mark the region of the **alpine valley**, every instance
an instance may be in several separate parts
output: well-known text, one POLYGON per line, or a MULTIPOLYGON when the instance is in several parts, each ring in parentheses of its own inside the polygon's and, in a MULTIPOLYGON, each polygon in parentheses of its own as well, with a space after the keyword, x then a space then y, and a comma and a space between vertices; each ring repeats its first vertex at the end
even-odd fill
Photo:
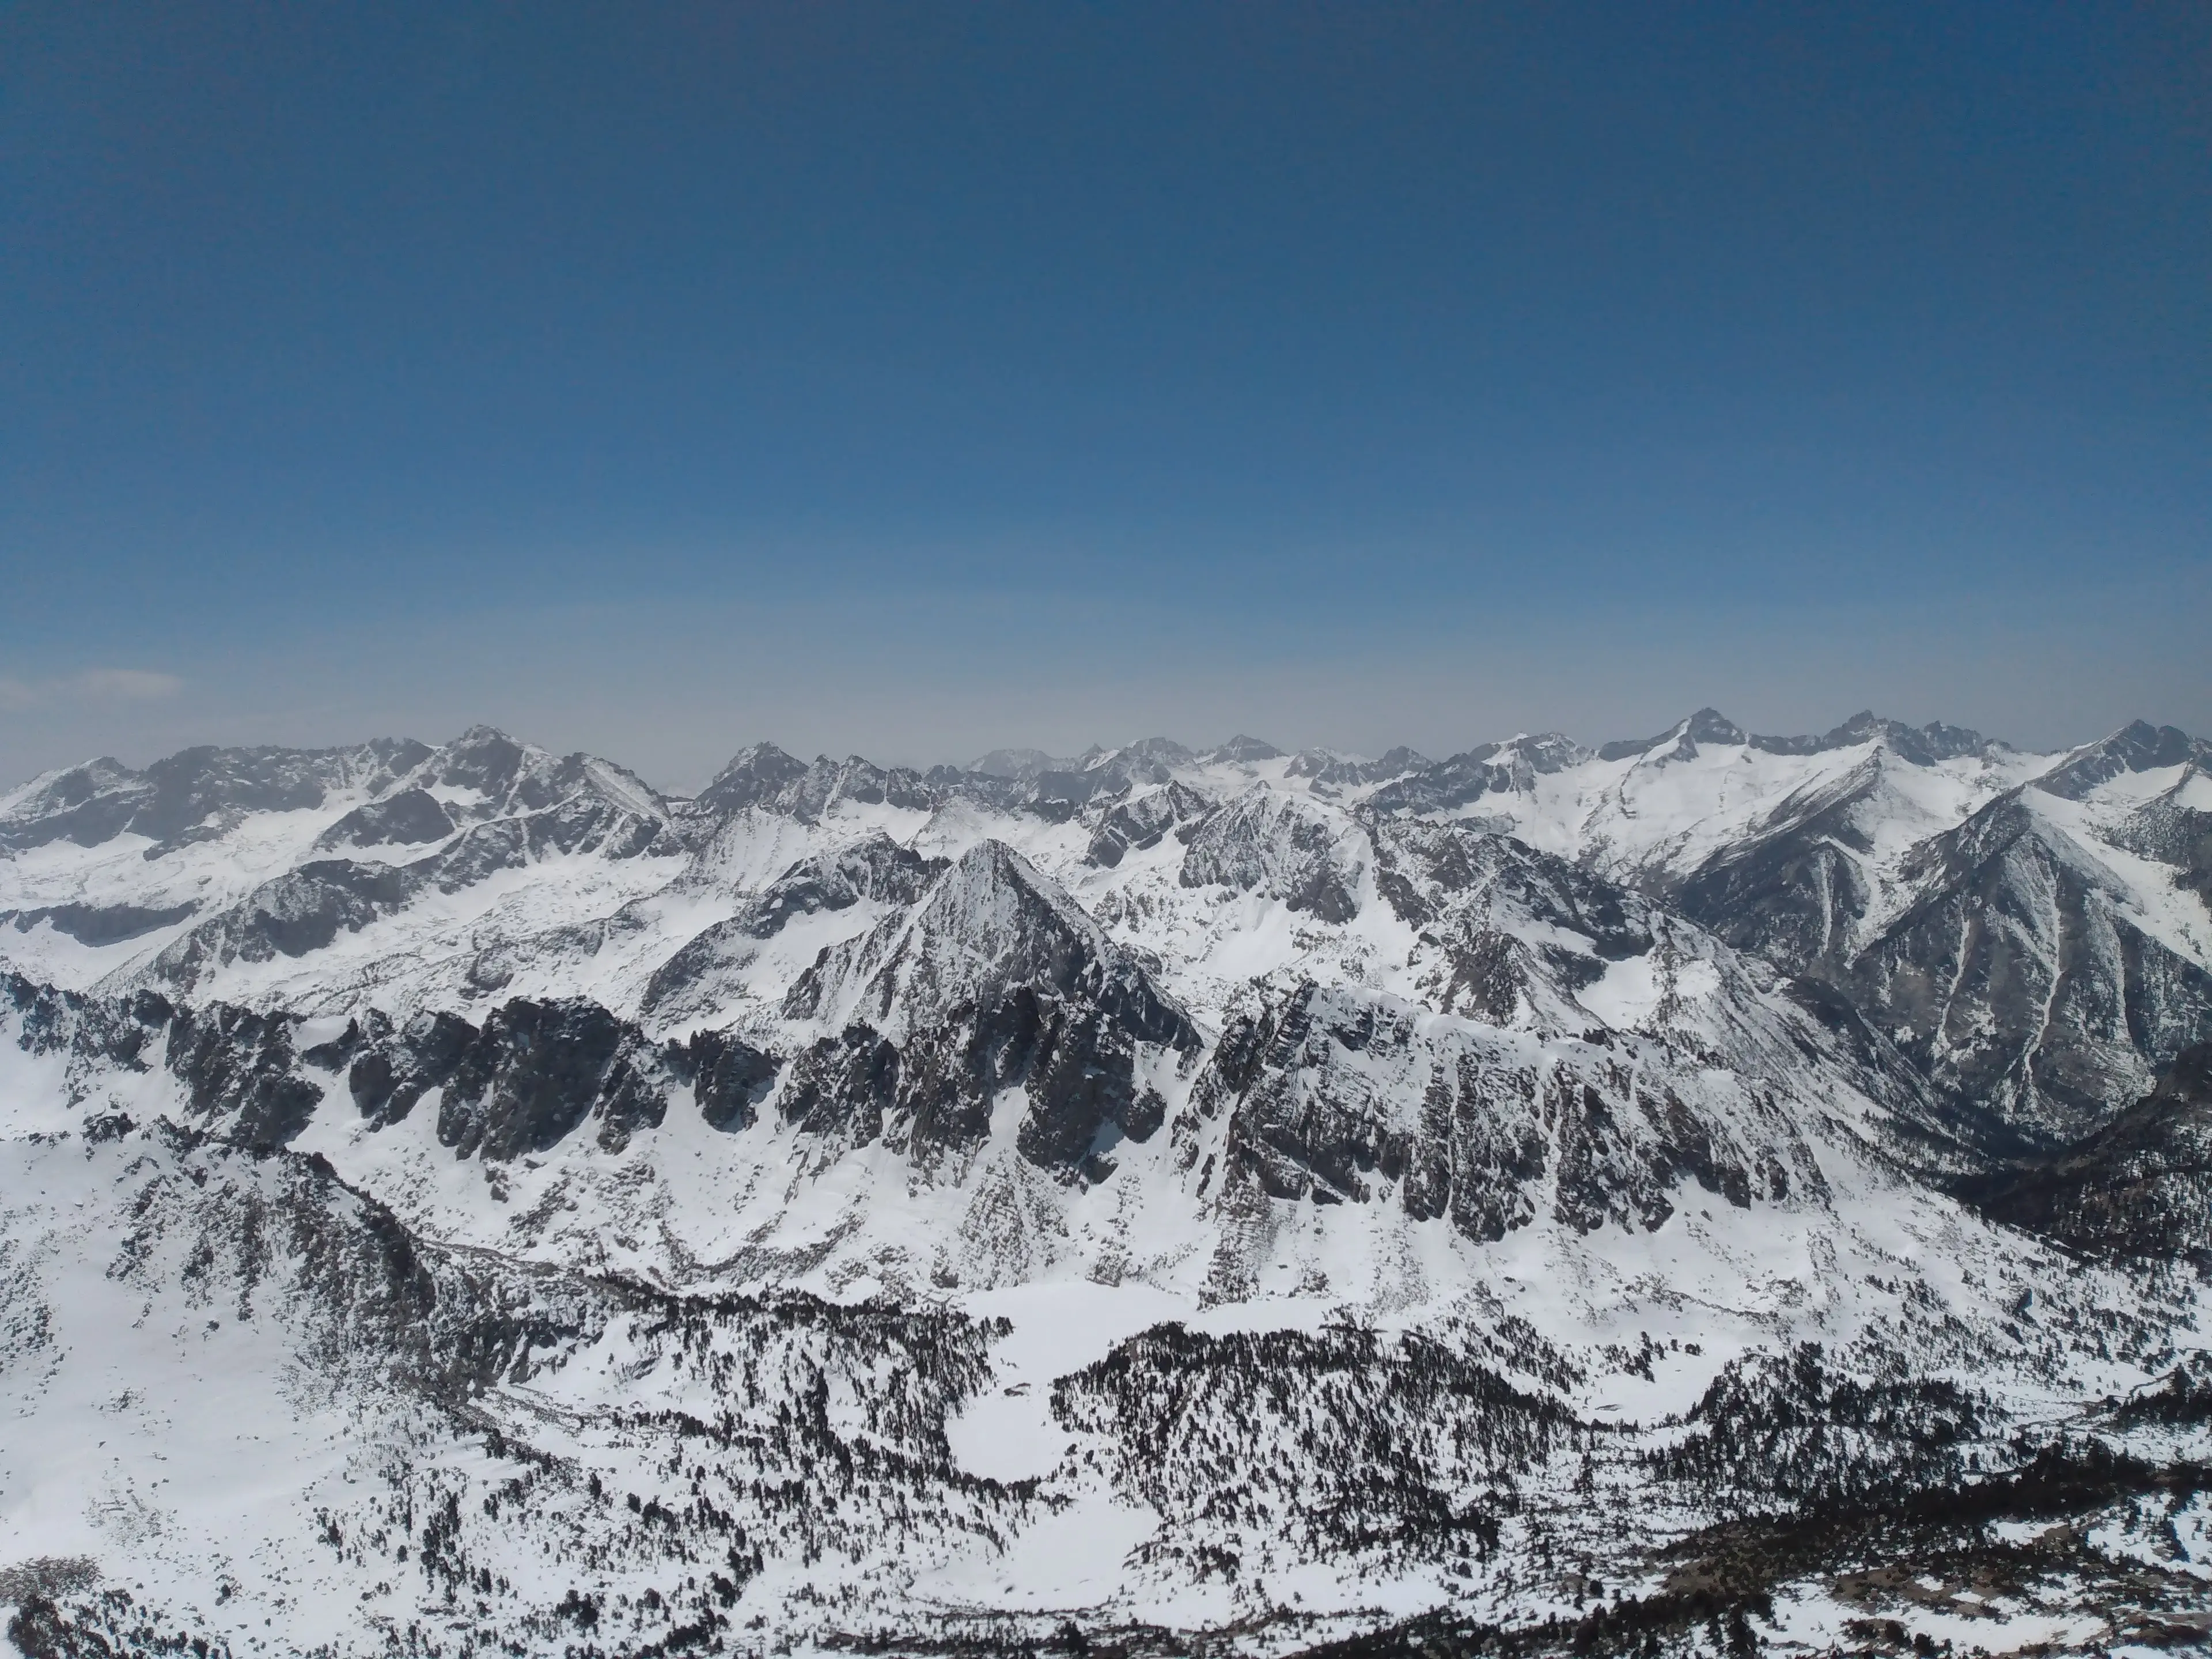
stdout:
POLYGON ((676 1655, 681 1653, 1555 1655, 2203 1652, 2212 1632, 2212 742, 2141 723, 2062 754, 1861 715, 1821 737, 1755 737, 1708 708, 1644 741, 1519 736, 1438 760, 1145 741, 1068 760, 1020 750, 924 771, 745 748, 695 798, 479 726, 450 743, 184 751, 139 770, 98 759, 0 795, 0 1602, 26 1655, 676 1655))

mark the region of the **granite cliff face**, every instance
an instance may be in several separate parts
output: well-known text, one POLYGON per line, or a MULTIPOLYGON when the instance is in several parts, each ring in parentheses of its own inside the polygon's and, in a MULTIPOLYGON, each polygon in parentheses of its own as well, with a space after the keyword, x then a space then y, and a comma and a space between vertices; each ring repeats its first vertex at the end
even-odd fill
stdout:
POLYGON ((2212 1027, 2212 751, 2176 730, 2140 725, 2058 756, 1863 714, 1818 737, 1759 737, 1708 708, 1650 738, 1598 746, 1528 733, 1436 759, 1152 739, 1067 758, 1015 749, 927 770, 745 748, 695 798, 489 731, 320 751, 193 750, 138 770, 97 760, 0 795, 0 1586, 30 1651, 301 1651, 1122 1650, 1648 1652, 1900 1650, 1972 1633, 2069 1650, 2189 1638, 2212 1564, 2202 1312, 2212 1027))

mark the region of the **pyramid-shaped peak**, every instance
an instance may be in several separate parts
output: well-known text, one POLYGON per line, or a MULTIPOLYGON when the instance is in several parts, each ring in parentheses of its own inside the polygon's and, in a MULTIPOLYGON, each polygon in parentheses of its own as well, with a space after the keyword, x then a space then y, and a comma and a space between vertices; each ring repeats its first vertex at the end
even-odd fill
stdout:
POLYGON ((1152 985, 1143 969, 1061 888, 1005 842, 986 839, 970 848, 931 885, 910 914, 889 917, 868 934, 831 947, 795 984, 784 1006, 787 1016, 842 1025, 858 1020, 899 1041, 910 1032, 935 1030, 963 1008, 996 1006, 1017 990, 1096 1005, 1110 1012, 1145 1040, 1183 1046, 1194 1040, 1188 1017, 1152 985))
POLYGON ((1692 742, 1725 744, 1740 744, 1748 741, 1748 736, 1742 729, 1717 709, 1708 706, 1699 709, 1684 723, 1684 733, 1692 742))
POLYGON ((454 786, 495 792, 510 783, 533 752, 532 747, 490 724, 474 725, 441 750, 429 764, 437 781, 454 786))
POLYGON ((495 726, 481 722, 471 726, 446 745, 448 753, 465 753, 490 750, 508 750, 519 754, 531 746, 495 726))
POLYGON ((1693 755, 1698 744, 1734 744, 1749 742, 1748 735, 1717 709, 1706 706, 1656 736, 1639 740, 1618 740, 1604 744, 1596 753, 1598 760, 1608 762, 1640 756, 1671 744, 1676 758, 1693 755))
POLYGON ((787 786, 805 775, 808 766, 771 742, 762 741, 741 750, 720 770, 697 799, 700 805, 714 811, 732 811, 772 799, 787 786))
POLYGON ((1061 885, 1036 869, 1024 856, 1000 840, 988 838, 968 848, 925 896, 922 910, 945 919, 964 914, 969 921, 982 927, 1004 926, 1010 919, 1005 905, 1042 905, 1059 925, 1103 947, 1106 939, 1102 929, 1061 885))
POLYGON ((2179 764, 2190 759, 2193 746, 2190 736, 2178 727, 2168 726, 2154 726, 2142 720, 2136 720, 2110 736, 2100 746, 2127 760, 2131 770, 2147 770, 2179 764))
POLYGON ((1237 733, 1206 757, 1211 761, 1235 763, 1247 763, 1280 758, 1285 753, 1273 744, 1244 733, 1237 733))
POLYGON ((790 777, 804 773, 806 764, 771 741, 762 740, 748 745, 737 751, 715 775, 716 781, 735 775, 790 777))

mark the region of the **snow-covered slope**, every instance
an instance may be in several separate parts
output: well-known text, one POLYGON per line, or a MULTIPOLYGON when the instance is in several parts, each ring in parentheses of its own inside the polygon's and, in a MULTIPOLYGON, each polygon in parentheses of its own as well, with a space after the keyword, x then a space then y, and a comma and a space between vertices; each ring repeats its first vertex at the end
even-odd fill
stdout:
POLYGON ((2202 1194, 2201 1045, 2212 1041, 2212 747, 2144 726, 2057 757, 1863 715, 1821 738, 1754 737, 1708 709, 1650 740, 1598 747, 1526 735, 1437 761, 1150 740, 1070 759, 1015 750, 927 772, 746 748, 696 799, 666 799, 611 762, 549 754, 490 731, 328 751, 191 750, 139 772, 95 761, 0 797, 0 1591, 27 1607, 27 1641, 202 1639, 286 1651, 763 1650, 864 1641, 1183 1650, 1197 1630, 1254 1650, 1499 1638, 1534 1653, 1996 1634, 2082 1647, 2181 1615, 2212 1576, 2186 1463, 2209 1452, 2190 1205, 2202 1194), (1894 1584, 1851 1575, 1917 1555, 1934 1571, 1894 1584), (2158 1205, 2158 1225, 2114 1223, 2123 1193, 2158 1205), (2013 1590, 1974 1589, 2008 1549, 2013 1590), (2160 1550, 2130 1553, 2157 1504, 2160 1550))

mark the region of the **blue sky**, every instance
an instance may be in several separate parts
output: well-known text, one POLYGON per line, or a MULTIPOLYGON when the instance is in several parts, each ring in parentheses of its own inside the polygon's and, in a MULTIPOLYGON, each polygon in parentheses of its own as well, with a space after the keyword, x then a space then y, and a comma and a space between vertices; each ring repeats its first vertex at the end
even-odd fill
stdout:
POLYGON ((328 742, 402 729, 436 738, 482 717, 689 784, 752 738, 927 762, 1011 742, 1071 748, 1150 732, 1444 750, 1524 727, 1636 734, 1708 702, 1759 730, 1821 728, 1862 706, 2053 744, 2141 716, 2212 729, 2212 15, 2200 7, 932 4, 8 7, 0 31, 0 772, 12 777, 101 749, 138 761, 188 741, 328 742))

